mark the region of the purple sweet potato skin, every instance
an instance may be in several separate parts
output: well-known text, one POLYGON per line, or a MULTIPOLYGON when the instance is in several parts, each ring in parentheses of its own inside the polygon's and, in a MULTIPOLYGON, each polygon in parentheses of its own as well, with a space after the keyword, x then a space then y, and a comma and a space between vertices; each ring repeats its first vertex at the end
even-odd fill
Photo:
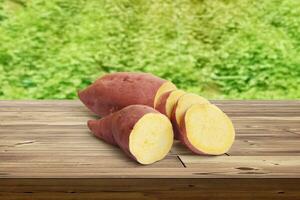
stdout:
POLYGON ((105 116, 109 114, 119 110, 127 106, 136 104, 145 105, 152 107, 154 106, 154 100, 157 92, 161 85, 167 81, 148 73, 128 72, 118 72, 114 73, 105 75, 97 80, 87 88, 79 92, 78 95, 80 99, 89 109, 95 113, 100 116, 105 116))
POLYGON ((134 126, 138 121, 140 119, 146 114, 151 113, 160 113, 152 108, 148 106, 140 105, 132 105, 124 108, 101 119, 97 120, 88 120, 88 126, 92 133, 97 137, 101 139, 110 144, 116 145, 124 151, 127 155, 135 160, 137 159, 131 154, 129 147, 129 138, 131 133, 134 126))

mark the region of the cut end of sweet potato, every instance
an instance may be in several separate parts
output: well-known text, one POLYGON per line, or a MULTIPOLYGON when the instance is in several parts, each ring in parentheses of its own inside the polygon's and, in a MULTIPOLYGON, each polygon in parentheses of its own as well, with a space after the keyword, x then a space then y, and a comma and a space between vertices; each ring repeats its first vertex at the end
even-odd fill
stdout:
POLYGON ((153 163, 162 159, 167 155, 170 150, 173 143, 173 133, 172 126, 168 118, 162 114, 156 113, 150 113, 143 116, 134 126, 129 138, 129 149, 131 153, 136 159, 139 163, 144 164, 149 164, 153 163))
POLYGON ((202 153, 212 155, 220 155, 225 153, 229 150, 232 145, 234 141, 235 135, 235 131, 232 123, 228 116, 223 112, 219 108, 212 104, 197 104, 190 107, 187 111, 184 117, 184 125, 183 125, 187 140, 192 147, 189 148, 196 153, 202 153))
POLYGON ((210 102, 206 99, 205 98, 195 94, 191 93, 186 93, 188 94, 185 94, 178 99, 175 112, 175 116, 177 124, 180 125, 184 115, 188 108, 195 104, 209 104, 210 102))
POLYGON ((172 82, 168 81, 166 82, 161 85, 156 93, 154 100, 154 104, 153 107, 155 108, 157 105, 158 101, 162 94, 164 94, 164 93, 169 91, 176 90, 177 88, 172 82))

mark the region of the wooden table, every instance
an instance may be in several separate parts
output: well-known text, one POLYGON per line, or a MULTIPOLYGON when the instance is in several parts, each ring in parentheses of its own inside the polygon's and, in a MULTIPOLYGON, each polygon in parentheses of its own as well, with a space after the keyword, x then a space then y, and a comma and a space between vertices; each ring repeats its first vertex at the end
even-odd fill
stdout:
POLYGON ((118 149, 102 142, 91 135, 86 126, 86 120, 96 117, 78 101, 64 100, 60 101, 49 100, 47 101, 0 101, 0 199, 131 199, 178 199, 185 198, 192 199, 202 197, 208 199, 220 198, 225 199, 300 199, 300 101, 212 101, 225 111, 232 119, 236 129, 237 137, 232 149, 224 156, 198 156, 191 153, 183 146, 176 141, 170 153, 164 160, 148 166, 142 166, 130 160, 118 149))

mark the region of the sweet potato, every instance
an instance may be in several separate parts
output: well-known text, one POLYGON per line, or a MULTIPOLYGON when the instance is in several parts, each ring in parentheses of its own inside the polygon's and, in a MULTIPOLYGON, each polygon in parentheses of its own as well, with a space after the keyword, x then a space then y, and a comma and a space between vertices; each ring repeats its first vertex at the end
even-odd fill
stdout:
POLYGON ((105 75, 97 80, 92 84, 82 91, 78 92, 78 95, 81 101, 92 111, 97 114, 101 116, 105 116, 109 114, 119 110, 127 106, 137 104, 146 105, 154 108, 159 98, 163 93, 176 89, 175 85, 169 81, 160 78, 148 73, 123 72, 119 72, 105 75))
POLYGON ((150 164, 162 159, 165 157, 171 148, 173 141, 173 136, 172 125, 167 117, 150 107, 141 105, 132 105, 126 107, 99 120, 88 120, 88 126, 92 133, 99 138, 110 144, 113 144, 118 146, 130 157, 142 164, 150 164))
POLYGON ((161 95, 159 99, 155 108, 157 110, 163 114, 164 114, 169 118, 171 118, 171 115, 174 107, 177 102, 178 99, 185 94, 185 92, 181 90, 173 90, 168 92, 167 92, 161 95))
POLYGON ((221 111, 218 107, 212 104, 195 104, 190 107, 185 113, 182 121, 180 127, 180 139, 183 144, 192 151, 197 154, 219 155, 227 152, 230 148, 234 141, 235 133, 233 125, 231 121, 226 114, 221 111))
POLYGON ((183 95, 177 100, 177 102, 175 106, 174 106, 172 114, 171 119, 174 129, 174 133, 175 139, 179 139, 180 133, 179 135, 181 121, 183 118, 184 114, 190 106, 194 105, 195 104, 209 104, 210 102, 206 99, 198 95, 192 93, 188 93, 183 95))

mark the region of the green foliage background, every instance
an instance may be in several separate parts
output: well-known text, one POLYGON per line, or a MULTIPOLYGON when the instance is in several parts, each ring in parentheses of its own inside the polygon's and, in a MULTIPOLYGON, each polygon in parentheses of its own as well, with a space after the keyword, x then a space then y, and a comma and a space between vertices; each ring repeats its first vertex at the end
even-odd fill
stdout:
POLYGON ((85 87, 102 74, 117 71, 141 71, 150 72, 171 80, 181 88, 201 94, 209 98, 220 99, 300 99, 300 1, 294 0, 151 0, 0 0, 0 99, 76 99, 76 90, 85 87))

